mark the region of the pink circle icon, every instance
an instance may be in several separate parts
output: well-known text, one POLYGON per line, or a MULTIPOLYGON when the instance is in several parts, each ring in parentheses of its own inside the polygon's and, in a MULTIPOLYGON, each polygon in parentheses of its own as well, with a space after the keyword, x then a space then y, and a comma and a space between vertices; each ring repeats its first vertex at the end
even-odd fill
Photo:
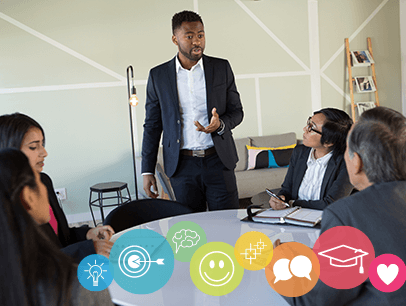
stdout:
POLYGON ((347 226, 336 226, 322 233, 315 243, 313 250, 316 254, 320 263, 320 280, 327 285, 336 289, 350 289, 358 286, 365 281, 368 277, 369 266, 375 257, 374 247, 368 237, 361 231, 353 227, 347 226))
POLYGON ((406 267, 403 261, 398 256, 391 254, 383 254, 374 259, 371 264, 369 268, 369 278, 373 286, 377 289, 383 292, 392 292, 397 290, 402 287, 406 280, 406 267))

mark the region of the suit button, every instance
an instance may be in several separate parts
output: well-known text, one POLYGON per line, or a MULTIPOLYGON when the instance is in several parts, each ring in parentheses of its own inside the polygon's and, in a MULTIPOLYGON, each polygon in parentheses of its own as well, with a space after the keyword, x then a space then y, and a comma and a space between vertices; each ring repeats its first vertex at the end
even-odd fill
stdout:
POLYGON ((177 142, 178 143, 181 141, 178 139, 177 142))
POLYGON ((177 120, 177 124, 180 124, 180 120, 177 120))

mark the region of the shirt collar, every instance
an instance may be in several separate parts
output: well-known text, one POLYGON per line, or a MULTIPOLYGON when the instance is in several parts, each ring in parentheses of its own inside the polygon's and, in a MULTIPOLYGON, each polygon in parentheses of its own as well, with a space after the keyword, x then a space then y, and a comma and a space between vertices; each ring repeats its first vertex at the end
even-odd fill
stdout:
MULTIPOLYGON (((203 72, 204 72, 203 63, 203 57, 201 57, 199 61, 198 61, 196 65, 191 68, 190 71, 193 71, 196 67, 200 66, 203 72)), ((178 55, 176 55, 176 61, 175 59, 176 67, 176 73, 178 73, 180 69, 187 70, 182 67, 178 58, 178 55)))
POLYGON ((317 159, 314 156, 314 148, 312 148, 310 152, 309 157, 307 163, 308 166, 314 164, 314 163, 318 163, 319 165, 326 166, 331 157, 333 153, 333 151, 330 151, 329 153, 322 157, 317 159))

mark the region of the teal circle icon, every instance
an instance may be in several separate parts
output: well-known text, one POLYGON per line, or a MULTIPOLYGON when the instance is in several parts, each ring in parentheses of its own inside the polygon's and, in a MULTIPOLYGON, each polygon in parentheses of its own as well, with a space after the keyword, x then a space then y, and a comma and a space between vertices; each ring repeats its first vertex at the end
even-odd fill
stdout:
POLYGON ((96 254, 94 254, 86 257, 81 261, 78 267, 77 274, 79 281, 83 287, 91 291, 100 291, 106 289, 111 283, 113 279, 113 274, 109 259, 104 256, 96 254))
POLYGON ((149 229, 134 229, 122 235, 117 239, 112 248, 109 259, 114 271, 114 279, 119 286, 130 293, 139 294, 148 294, 156 291, 163 287, 171 277, 174 267, 174 256, 171 247, 165 238, 159 234, 149 229))

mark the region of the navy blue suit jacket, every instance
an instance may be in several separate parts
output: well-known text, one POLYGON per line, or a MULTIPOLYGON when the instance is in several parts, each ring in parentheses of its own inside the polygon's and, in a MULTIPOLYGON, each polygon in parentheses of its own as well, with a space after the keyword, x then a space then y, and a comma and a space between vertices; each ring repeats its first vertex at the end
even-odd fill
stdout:
MULTIPOLYGON (((175 173, 178 164, 181 141, 181 128, 178 93, 177 88, 176 67, 175 58, 150 70, 147 87, 147 95, 145 107, 146 111, 142 147, 142 173, 154 173, 161 134, 163 133, 162 141, 165 172, 170 178, 175 173)), ((240 97, 235 84, 234 75, 227 60, 207 56, 203 55, 203 65, 205 75, 208 119, 211 120, 213 106, 217 109, 219 116, 225 124, 225 131, 222 136, 215 132, 211 134, 217 154, 227 169, 234 169, 238 159, 236 149, 231 130, 242 121, 243 113, 240 97)))
MULTIPOLYGON (((321 233, 335 226, 351 226, 360 230, 370 239, 374 248, 376 257, 385 254, 393 254, 406 261, 406 181, 377 183, 349 197, 340 200, 330 205, 323 211, 321 233)), ((364 283, 352 289, 335 289, 325 285, 320 279, 312 290, 301 297, 293 298, 284 297, 291 305, 302 306, 324 305, 335 306, 343 305, 360 306, 398 306, 405 305, 406 285, 391 293, 382 292, 374 288, 368 277, 364 283)))
POLYGON ((297 200, 299 189, 307 168, 307 161, 311 150, 312 149, 303 145, 297 145, 294 150, 289 165, 288 171, 279 194, 280 195, 284 195, 286 200, 296 200, 294 205, 304 207, 316 209, 323 209, 327 207, 327 205, 339 199, 350 195, 353 189, 352 183, 350 183, 343 155, 333 156, 329 160, 325 174, 323 178, 320 195, 320 200, 311 201, 297 200))

